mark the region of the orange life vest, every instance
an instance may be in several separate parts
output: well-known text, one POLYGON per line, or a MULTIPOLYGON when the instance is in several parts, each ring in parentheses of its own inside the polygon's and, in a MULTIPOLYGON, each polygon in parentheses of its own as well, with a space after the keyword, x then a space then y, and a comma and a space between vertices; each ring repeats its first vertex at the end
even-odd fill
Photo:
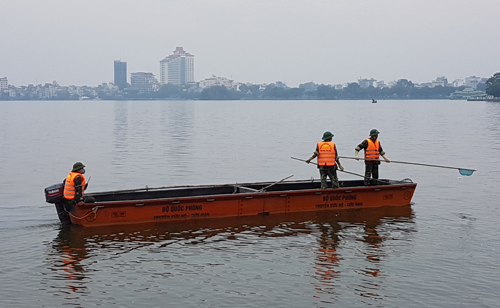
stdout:
POLYGON ((82 177, 82 181, 81 185, 82 187, 82 197, 84 193, 84 189, 86 182, 86 180, 82 173, 74 172, 70 172, 67 177, 65 181, 64 190, 64 198, 69 200, 73 200, 75 197, 75 185, 74 181, 77 176, 81 176, 82 177))
POLYGON ((376 161, 380 160, 379 157, 380 152, 379 151, 380 147, 380 143, 378 139, 374 142, 369 138, 367 138, 368 146, 365 150, 365 160, 370 161, 376 161))
POLYGON ((318 161, 318 165, 321 166, 325 166, 330 167, 335 165, 336 163, 336 158, 335 143, 330 141, 328 142, 319 142, 317 145, 319 154, 317 159, 318 161))

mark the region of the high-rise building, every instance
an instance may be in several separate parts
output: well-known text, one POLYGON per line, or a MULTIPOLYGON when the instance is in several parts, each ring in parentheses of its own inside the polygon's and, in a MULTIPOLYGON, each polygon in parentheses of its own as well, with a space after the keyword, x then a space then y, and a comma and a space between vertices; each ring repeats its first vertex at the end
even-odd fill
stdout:
POLYGON ((152 73, 142 72, 137 72, 135 73, 131 73, 131 87, 129 87, 133 90, 136 90, 140 92, 151 92, 157 90, 158 86, 157 85, 157 81, 153 74, 152 73))
POLYGON ((120 88, 118 89, 123 89, 127 87, 127 62, 123 62, 119 60, 115 60, 114 63, 114 84, 120 88))
POLYGON ((177 47, 173 54, 168 56, 160 61, 160 84, 165 84, 169 83, 177 85, 192 83, 194 82, 194 55, 191 54, 184 51, 183 47, 177 47))

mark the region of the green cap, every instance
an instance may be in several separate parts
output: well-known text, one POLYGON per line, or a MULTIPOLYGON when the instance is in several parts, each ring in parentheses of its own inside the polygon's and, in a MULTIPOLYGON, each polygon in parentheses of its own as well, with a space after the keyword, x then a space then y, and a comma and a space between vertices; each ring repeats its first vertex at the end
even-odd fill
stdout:
POLYGON ((376 129, 372 129, 370 132, 370 136, 374 136, 379 134, 380 132, 376 129))
POLYGON ((73 166, 72 172, 75 172, 81 169, 85 168, 85 165, 82 165, 84 164, 80 162, 76 162, 73 166))
POLYGON ((329 131, 326 131, 323 135, 322 139, 325 140, 331 139, 334 135, 329 131))

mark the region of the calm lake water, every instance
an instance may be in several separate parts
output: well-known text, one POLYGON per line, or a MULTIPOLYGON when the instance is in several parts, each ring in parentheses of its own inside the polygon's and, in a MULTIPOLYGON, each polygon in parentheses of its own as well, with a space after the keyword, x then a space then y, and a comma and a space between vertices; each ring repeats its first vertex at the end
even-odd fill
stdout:
MULTIPOLYGON (((404 101, 287 101, 0 101, 0 307, 380 307, 498 307, 500 300, 499 188, 500 184, 500 103, 436 100, 404 101), (258 181, 277 181, 290 175, 296 180, 319 177, 318 169, 289 157, 309 158, 325 130, 333 131, 340 156, 353 156, 355 146, 365 139, 373 127, 381 132, 379 139, 390 160, 478 169, 472 176, 461 176, 458 170, 389 163, 380 166, 381 178, 401 179, 409 178, 418 183, 412 206, 331 213, 314 213, 98 228, 60 227, 54 206, 44 202, 43 188, 63 180, 75 161, 83 161, 90 179, 88 192, 188 184, 210 184, 258 181)), ((343 159, 345 170, 362 174, 365 166, 359 161, 343 159)), ((339 173, 340 179, 354 179, 353 175, 339 173)))

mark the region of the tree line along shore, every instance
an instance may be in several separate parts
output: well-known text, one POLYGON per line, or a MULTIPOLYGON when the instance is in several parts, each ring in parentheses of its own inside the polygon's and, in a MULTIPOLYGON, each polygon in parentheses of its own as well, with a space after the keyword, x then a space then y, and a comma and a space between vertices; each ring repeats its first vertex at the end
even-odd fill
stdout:
POLYGON ((22 87, 13 92, 4 90, 0 95, 0 100, 75 100, 90 99, 113 100, 149 100, 153 99, 162 100, 363 100, 400 99, 454 99, 485 100, 498 101, 500 97, 500 73, 495 73, 486 83, 478 84, 476 89, 468 89, 464 86, 456 87, 448 86, 420 87, 405 79, 400 79, 392 87, 362 87, 357 83, 349 83, 346 87, 338 89, 330 85, 319 85, 312 83, 301 84, 298 88, 288 87, 281 83, 264 85, 241 84, 236 88, 228 88, 223 85, 215 85, 201 90, 197 84, 183 85, 166 84, 159 87, 156 91, 143 92, 127 88, 119 90, 114 86, 105 84, 95 87, 62 87, 56 84, 22 87), (456 93, 468 93, 473 97, 463 97, 456 93))

